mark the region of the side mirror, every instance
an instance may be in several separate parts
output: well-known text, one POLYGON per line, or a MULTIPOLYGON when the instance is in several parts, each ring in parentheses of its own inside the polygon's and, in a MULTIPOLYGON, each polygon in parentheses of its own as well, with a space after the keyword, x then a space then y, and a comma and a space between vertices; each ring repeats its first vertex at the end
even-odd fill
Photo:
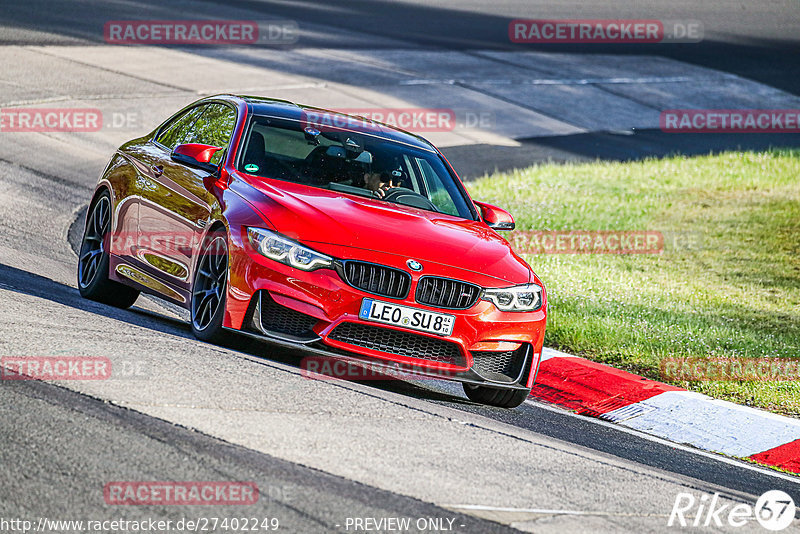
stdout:
POLYGON ((218 166, 209 163, 214 154, 223 148, 209 145, 192 143, 178 145, 172 152, 171 157, 176 162, 212 173, 218 171, 218 166))
POLYGON ((489 227, 495 230, 513 230, 515 227, 515 223, 513 217, 506 211, 498 207, 485 203, 474 201, 475 205, 479 208, 483 220, 489 227))

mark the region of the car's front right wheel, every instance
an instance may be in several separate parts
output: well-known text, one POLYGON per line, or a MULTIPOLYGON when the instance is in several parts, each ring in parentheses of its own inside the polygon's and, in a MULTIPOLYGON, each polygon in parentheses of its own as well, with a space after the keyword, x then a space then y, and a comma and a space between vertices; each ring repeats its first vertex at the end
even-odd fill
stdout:
POLYGON ((530 393, 530 389, 526 390, 495 388, 464 383, 463 387, 466 394, 469 399, 475 402, 488 405, 505 408, 514 408, 520 405, 526 400, 530 393))

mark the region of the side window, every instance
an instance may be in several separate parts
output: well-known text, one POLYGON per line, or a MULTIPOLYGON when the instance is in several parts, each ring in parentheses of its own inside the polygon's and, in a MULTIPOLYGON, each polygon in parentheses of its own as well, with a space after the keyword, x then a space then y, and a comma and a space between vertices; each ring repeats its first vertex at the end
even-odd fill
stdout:
POLYGON ((235 110, 223 104, 214 103, 202 106, 203 112, 192 125, 186 136, 182 139, 181 143, 197 143, 221 147, 225 149, 215 153, 210 162, 215 165, 219 163, 224 156, 234 130, 236 119, 236 114, 235 110))
POLYGON ((182 143, 182 139, 186 136, 192 124, 202 112, 202 107, 196 107, 191 109, 176 119, 163 130, 155 140, 171 150, 175 148, 177 145, 182 143))
POLYGON ((424 186, 419 179, 415 170, 408 155, 403 154, 403 161, 405 169, 408 171, 411 184, 407 184, 406 187, 410 187, 412 189, 416 192, 424 195, 424 189, 420 186, 424 186))
POLYGON ((444 213, 458 216, 459 212, 452 199, 451 195, 443 183, 440 177, 432 167, 429 162, 421 158, 416 158, 417 163, 422 173, 429 192, 430 200, 436 205, 438 209, 444 213))

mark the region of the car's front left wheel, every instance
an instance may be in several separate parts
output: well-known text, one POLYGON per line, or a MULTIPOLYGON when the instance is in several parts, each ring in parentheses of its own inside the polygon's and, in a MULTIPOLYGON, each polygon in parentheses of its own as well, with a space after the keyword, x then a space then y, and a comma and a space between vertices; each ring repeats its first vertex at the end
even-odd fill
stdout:
POLYGON ((109 254, 107 246, 111 223, 111 202, 109 192, 104 192, 92 204, 87 216, 86 223, 79 253, 78 270, 78 288, 82 297, 121 308, 128 308, 135 302, 139 295, 139 291, 109 279, 109 254))
POLYGON ((205 238, 200 249, 192 290, 191 309, 191 326, 193 334, 200 340, 218 344, 222 342, 225 334, 222 326, 224 315, 226 300, 228 268, 228 251, 226 235, 223 231, 213 231, 205 238))

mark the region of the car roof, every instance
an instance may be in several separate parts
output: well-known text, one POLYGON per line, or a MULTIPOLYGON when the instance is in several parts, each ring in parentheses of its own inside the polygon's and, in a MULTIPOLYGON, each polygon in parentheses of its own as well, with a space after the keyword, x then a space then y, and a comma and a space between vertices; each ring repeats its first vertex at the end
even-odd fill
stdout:
MULTIPOLYGON (((321 108, 299 104, 289 101, 264 97, 240 95, 219 95, 209 98, 237 100, 244 101, 253 114, 300 121, 306 119, 309 113, 321 113, 341 117, 355 117, 347 114, 321 108)), ((428 151, 435 151, 433 145, 423 138, 398 128, 363 117, 359 117, 357 121, 350 121, 348 124, 354 131, 402 143, 428 151), (359 128, 359 123, 365 125, 359 128)))

